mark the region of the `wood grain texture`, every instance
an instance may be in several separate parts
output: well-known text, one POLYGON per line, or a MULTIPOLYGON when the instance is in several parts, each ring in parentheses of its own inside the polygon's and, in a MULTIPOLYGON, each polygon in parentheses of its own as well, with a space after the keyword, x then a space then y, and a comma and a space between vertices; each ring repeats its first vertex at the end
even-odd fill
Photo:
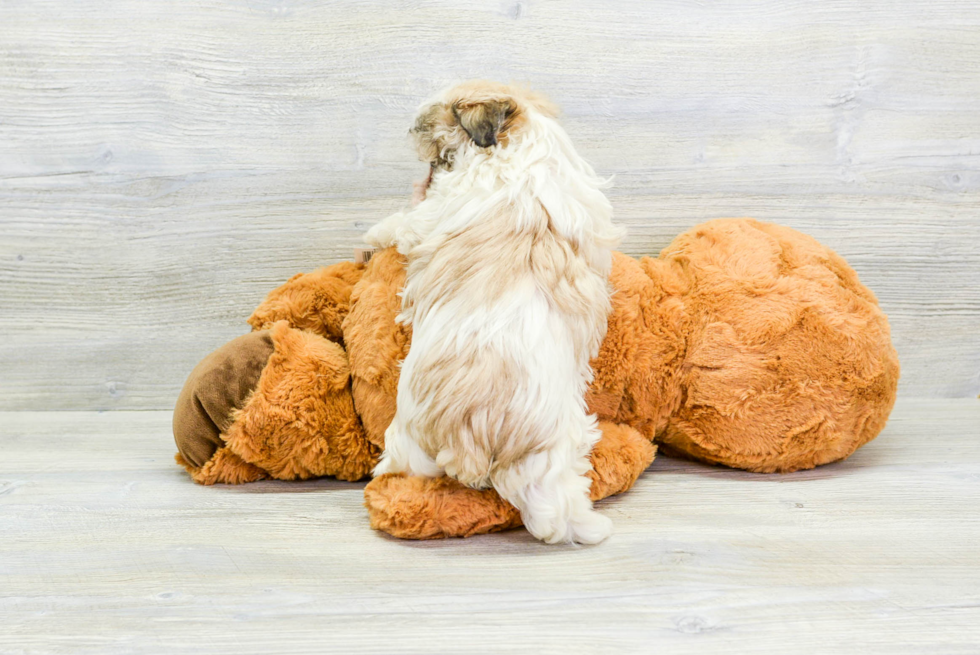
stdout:
POLYGON ((300 483, 264 482, 238 487, 196 487, 173 462, 168 412, 0 412, 0 653, 289 653, 628 652, 689 653, 975 653, 980 640, 980 462, 980 400, 901 400, 884 433, 844 462, 789 475, 760 475, 659 458, 629 493, 597 505, 614 520, 615 534, 598 547, 549 547, 535 541, 524 530, 452 541, 403 542, 369 530, 361 485, 325 479, 300 483))
POLYGON ((348 258, 365 228, 406 203, 412 179, 422 173, 404 135, 417 102, 452 80, 475 76, 531 82, 561 103, 573 141, 602 174, 616 176, 611 195, 617 217, 631 231, 623 250, 631 254, 655 254, 680 232, 709 217, 750 215, 805 230, 845 256, 879 297, 890 318, 903 367, 903 396, 976 396, 980 390, 980 28, 980 5, 973 0, 922 0, 898 3, 770 0, 725 3, 665 2, 329 2, 266 0, 180 2, 7 0, 0 5, 0 402, 0 409, 170 408, 187 373, 205 353, 245 330, 244 319, 267 292, 292 274, 348 258))

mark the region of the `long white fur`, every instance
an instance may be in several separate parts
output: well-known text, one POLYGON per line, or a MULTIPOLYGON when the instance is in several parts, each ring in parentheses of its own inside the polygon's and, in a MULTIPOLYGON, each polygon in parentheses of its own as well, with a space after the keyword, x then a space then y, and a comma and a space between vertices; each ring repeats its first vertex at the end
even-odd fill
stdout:
MULTIPOLYGON (((377 247, 395 246, 410 262, 399 321, 413 324, 412 344, 401 370, 395 418, 385 434, 385 450, 373 474, 398 473, 435 477, 445 474, 475 488, 491 486, 520 510, 525 525, 532 535, 549 543, 565 542, 596 543, 611 534, 612 521, 593 510, 589 495, 589 452, 600 436, 594 416, 588 416, 584 396, 592 376, 589 360, 596 355, 605 335, 610 293, 611 250, 624 233, 611 222, 611 206, 601 190, 606 184, 578 154, 556 120, 526 106, 526 126, 506 144, 484 149, 464 139, 454 154, 453 168, 434 177, 424 200, 409 212, 392 215, 370 230, 365 241, 377 247), (558 299, 535 275, 524 274, 505 280, 505 290, 491 298, 482 298, 477 284, 454 296, 428 292, 433 283, 426 264, 435 248, 487 220, 505 221, 514 232, 543 229, 541 222, 576 253, 565 271, 549 272, 568 279, 558 299), (427 364, 447 356, 471 363, 468 368, 442 373, 469 383, 498 364, 521 372, 516 392, 490 399, 491 407, 473 407, 474 432, 490 434, 490 439, 419 433, 447 401, 413 394, 413 380, 427 364), (493 433, 504 417, 525 428, 516 443, 505 443, 493 433), (496 456, 506 448, 510 454, 503 462, 496 456)), ((475 261, 458 262, 460 270, 473 268, 475 261)), ((509 262, 493 262, 498 270, 506 270, 509 262)), ((474 399, 461 397, 449 402, 474 403, 474 399)))

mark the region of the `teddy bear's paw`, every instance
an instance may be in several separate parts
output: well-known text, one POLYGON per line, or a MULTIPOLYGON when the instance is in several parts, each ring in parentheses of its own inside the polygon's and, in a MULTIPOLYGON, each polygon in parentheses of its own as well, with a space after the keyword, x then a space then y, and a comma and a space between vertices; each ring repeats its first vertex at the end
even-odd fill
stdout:
POLYGON ((267 363, 275 349, 269 331, 258 331, 238 337, 207 356, 195 367, 187 379, 175 406, 173 417, 173 433, 181 458, 189 466, 196 469, 204 467, 225 444, 223 434, 232 426, 237 412, 241 410, 257 385, 267 363))

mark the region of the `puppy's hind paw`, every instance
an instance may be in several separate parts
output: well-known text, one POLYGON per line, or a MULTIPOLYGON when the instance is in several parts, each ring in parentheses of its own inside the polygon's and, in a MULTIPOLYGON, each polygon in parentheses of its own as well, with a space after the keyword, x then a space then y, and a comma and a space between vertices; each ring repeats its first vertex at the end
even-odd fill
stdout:
POLYGON ((560 520, 555 517, 543 520, 539 517, 529 516, 524 517, 525 526, 532 535, 548 544, 574 543, 579 544, 595 544, 601 542, 611 535, 613 526, 611 519, 591 509, 584 509, 565 520, 560 520))
POLYGON ((610 518, 593 510, 571 518, 568 526, 567 541, 580 544, 595 544, 603 541, 613 533, 613 523, 610 518))

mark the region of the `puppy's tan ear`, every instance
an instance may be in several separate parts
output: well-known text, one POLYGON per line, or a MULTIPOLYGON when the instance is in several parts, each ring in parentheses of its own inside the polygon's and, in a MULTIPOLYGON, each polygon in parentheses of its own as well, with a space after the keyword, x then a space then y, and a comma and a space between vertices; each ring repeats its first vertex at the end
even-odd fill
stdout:
POLYGON ((476 103, 460 102, 453 105, 453 113, 457 121, 479 147, 489 147, 497 144, 499 136, 504 127, 507 120, 516 110, 516 104, 509 99, 488 101, 476 103))
POLYGON ((442 125, 451 124, 453 117, 449 114, 448 109, 444 104, 438 103, 429 106, 420 112, 413 127, 410 131, 415 137, 420 159, 427 162, 438 162, 441 157, 441 149, 439 140, 435 135, 436 130, 442 125))

